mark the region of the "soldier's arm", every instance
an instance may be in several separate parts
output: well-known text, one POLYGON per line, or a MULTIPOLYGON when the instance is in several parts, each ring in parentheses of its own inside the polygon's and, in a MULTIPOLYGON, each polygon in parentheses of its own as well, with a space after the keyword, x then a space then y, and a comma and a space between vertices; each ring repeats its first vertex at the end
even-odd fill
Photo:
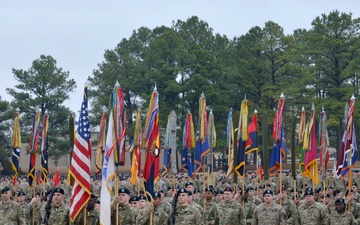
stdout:
POLYGON ((282 206, 279 213, 280 213, 279 217, 280 219, 279 223, 280 221, 280 225, 285 225, 287 224, 286 217, 287 219, 286 214, 286 213, 283 207, 282 206))
POLYGON ((246 220, 245 211, 243 207, 242 207, 240 203, 239 212, 239 217, 240 225, 246 225, 246 220))
POLYGON ((324 207, 323 206, 320 210, 321 220, 321 224, 323 225, 327 225, 329 224, 328 213, 326 213, 326 211, 324 207))
POLYGON ((257 209, 256 207, 253 211, 251 225, 257 225, 258 224, 257 217, 257 209))
POLYGON ((18 225, 26 225, 26 220, 25 215, 23 209, 19 206, 21 205, 18 205, 17 210, 18 225))
POLYGON ((210 225, 214 225, 216 224, 217 214, 217 210, 215 205, 210 209, 209 210, 209 214, 206 219, 206 213, 204 210, 205 214, 205 219, 206 224, 210 225))

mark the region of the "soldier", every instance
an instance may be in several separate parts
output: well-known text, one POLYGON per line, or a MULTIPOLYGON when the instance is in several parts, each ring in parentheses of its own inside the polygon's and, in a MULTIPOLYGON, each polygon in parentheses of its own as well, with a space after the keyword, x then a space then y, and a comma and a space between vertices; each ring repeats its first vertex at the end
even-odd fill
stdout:
POLYGON ((0 205, 0 224, 11 224, 22 225, 26 225, 26 222, 24 213, 19 204, 11 200, 12 193, 10 188, 6 186, 2 190, 2 201, 0 205))
POLYGON ((296 206, 294 202, 289 198, 288 198, 286 185, 285 187, 283 184, 282 190, 280 195, 280 188, 278 191, 278 198, 277 203, 281 205, 284 209, 286 214, 286 221, 288 225, 295 225, 296 222, 298 218, 298 211, 296 206))
POLYGON ((358 192, 358 186, 356 182, 352 182, 352 188, 351 188, 353 191, 354 196, 353 201, 358 202, 356 203, 360 203, 360 196, 358 192))
POLYGON ((220 182, 216 187, 217 192, 219 190, 223 190, 227 187, 231 187, 231 185, 227 183, 226 182, 226 178, 227 177, 223 176, 220 178, 220 182))
POLYGON ((217 216, 216 203, 214 200, 213 188, 207 187, 205 190, 203 202, 201 204, 202 207, 204 207, 205 217, 206 224, 214 224, 217 216))
POLYGON ((302 225, 304 224, 309 225, 315 224, 318 225, 328 225, 329 219, 328 221, 328 216, 325 209, 320 203, 316 202, 315 202, 312 189, 307 189, 304 194, 305 200, 298 208, 299 214, 299 224, 302 225))
POLYGON ((27 223, 28 224, 32 224, 33 216, 34 218, 34 224, 36 225, 40 225, 41 223, 42 216, 41 211, 41 205, 42 207, 40 200, 41 200, 39 191, 38 193, 37 191, 35 194, 35 197, 32 198, 29 204, 26 204, 25 208, 24 209, 23 208, 27 223), (35 212, 32 211, 35 210, 35 212))
POLYGON ((172 205, 169 203, 165 201, 165 195, 164 191, 160 190, 159 194, 160 194, 159 204, 160 204, 161 209, 167 213, 170 218, 172 210, 172 205))
POLYGON ((348 190, 347 190, 345 195, 346 197, 347 205, 350 206, 350 210, 351 212, 358 224, 360 223, 360 204, 354 201, 354 194, 352 189, 348 190))
POLYGON ((346 204, 344 199, 342 198, 339 199, 335 201, 337 202, 335 203, 336 207, 335 213, 329 215, 329 220, 330 220, 332 225, 356 225, 358 224, 353 216, 350 212, 346 211, 346 204))
MULTIPOLYGON (((99 212, 95 210, 95 202, 96 196, 92 194, 86 206, 86 225, 99 225, 100 223, 100 217, 99 219, 100 214, 99 212)), ((75 219, 73 223, 73 225, 84 225, 84 216, 82 212, 80 212, 75 219)))
POLYGON ((243 208, 239 202, 233 200, 234 195, 233 190, 231 187, 227 187, 224 191, 224 200, 217 204, 216 206, 219 223, 219 224, 223 224, 232 225, 237 224, 246 225, 245 213, 243 208))
POLYGON ((118 192, 118 196, 115 196, 113 199, 111 213, 111 224, 115 224, 116 222, 116 207, 118 206, 119 210, 118 217, 118 225, 128 225, 128 224, 132 225, 136 223, 136 218, 137 210, 131 207, 130 207, 129 203, 130 195, 130 191, 126 188, 120 188, 118 192))
POLYGON ((156 192, 154 192, 153 197, 153 203, 154 209, 153 216, 153 220, 152 224, 155 225, 160 225, 167 224, 169 220, 169 215, 161 208, 160 203, 160 193, 156 192))
POLYGON ((202 223, 205 224, 205 213, 204 209, 200 205, 193 201, 193 195, 191 191, 188 191, 188 204, 193 207, 197 209, 197 211, 198 209, 201 215, 201 217, 203 221, 202 223))
POLYGON ((99 212, 100 212, 100 200, 98 199, 96 199, 95 204, 95 210, 99 212))
POLYGON ((195 208, 188 205, 188 192, 185 188, 180 188, 178 191, 177 195, 178 199, 177 198, 178 204, 176 208, 175 218, 175 220, 173 224, 176 225, 183 225, 194 224, 198 225, 202 224, 201 215, 199 211, 195 208))
POLYGON ((255 192, 253 187, 249 186, 251 187, 247 187, 245 191, 248 195, 248 201, 252 201, 253 202, 257 205, 260 205, 262 203, 261 199, 255 196, 255 192))
POLYGON ((265 190, 263 194, 264 202, 256 207, 254 210, 252 217, 252 225, 261 225, 270 224, 285 225, 286 223, 286 214, 284 210, 280 205, 275 202, 273 202, 273 192, 270 190, 265 190))
POLYGON ((137 196, 131 196, 129 200, 129 205, 135 209, 138 210, 139 208, 139 197, 137 196))
POLYGON ((50 211, 50 215, 47 221, 47 225, 70 225, 69 216, 70 207, 66 204, 64 202, 64 190, 59 187, 54 189, 53 200, 52 198, 53 205, 50 211))
POLYGON ((242 205, 244 205, 244 209, 245 217, 247 224, 247 225, 251 225, 253 212, 256 206, 254 202, 248 201, 247 196, 248 198, 248 194, 246 193, 243 194, 245 195, 241 195, 240 200, 242 205))
POLYGON ((335 190, 333 193, 334 199, 329 202, 326 207, 326 210, 328 214, 336 213, 335 212, 335 201, 341 198, 342 198, 342 192, 339 190, 335 190))
POLYGON ((221 190, 219 190, 215 192, 215 199, 216 203, 220 203, 223 199, 223 194, 225 193, 221 190))

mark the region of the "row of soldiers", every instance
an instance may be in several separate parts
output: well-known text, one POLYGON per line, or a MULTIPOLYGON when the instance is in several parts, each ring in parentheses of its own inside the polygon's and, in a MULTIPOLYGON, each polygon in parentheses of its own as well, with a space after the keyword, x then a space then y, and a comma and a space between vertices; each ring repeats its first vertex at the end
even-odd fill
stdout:
MULTIPOLYGON (((298 185, 295 191, 290 182, 286 182, 291 178, 287 173, 283 174, 281 193, 276 189, 279 181, 278 177, 274 177, 266 182, 259 182, 252 172, 245 179, 241 179, 234 191, 231 183, 231 179, 227 178, 220 172, 213 180, 201 175, 196 179, 191 180, 183 174, 164 176, 158 182, 156 188, 159 191, 152 194, 153 201, 151 204, 136 185, 131 185, 127 176, 121 176, 118 197, 113 197, 113 210, 117 204, 121 210, 125 209, 125 202, 135 211, 134 216, 125 216, 128 213, 118 214, 124 217, 118 219, 118 224, 128 224, 120 222, 125 219, 134 217, 130 224, 150 224, 150 214, 154 224, 167 224, 174 218, 175 224, 181 224, 183 213, 187 222, 191 218, 186 218, 186 212, 199 212, 201 216, 193 216, 194 219, 201 219, 200 224, 238 224, 237 221, 242 224, 241 220, 235 220, 232 214, 237 211, 238 202, 242 208, 243 218, 246 224, 264 224, 260 221, 269 222, 269 219, 259 218, 254 209, 270 200, 275 204, 282 203, 285 212, 287 224, 310 224, 301 222, 300 206, 304 204, 311 192, 314 200, 326 208, 335 205, 336 200, 342 201, 348 205, 352 205, 351 212, 357 223, 360 213, 356 213, 359 208, 357 204, 360 200, 357 190, 357 183, 353 182, 352 191, 346 192, 346 181, 339 179, 334 179, 334 184, 323 187, 315 187, 314 191, 306 187, 312 186, 311 182, 306 184, 306 179, 302 179, 302 184, 298 185), (187 204, 193 207, 189 209, 183 206, 186 194, 187 204), (176 196, 178 200, 174 208, 173 203, 176 196), (298 212, 289 209, 295 208, 289 201, 293 203, 298 212), (344 198, 335 197, 344 193, 344 198), (160 209, 167 214, 156 212, 160 209), (242 191, 242 182, 246 188, 242 191), (157 217, 161 214, 165 220, 157 217), (165 223, 159 223, 159 221, 168 221, 165 223), (233 205, 228 205, 230 201, 233 205), (231 218, 227 223, 227 218, 231 218)), ((21 177, 18 184, 12 187, 5 179, 1 179, 1 185, 10 185, 3 188, 4 192, 9 188, 10 196, 20 204, 25 216, 25 224, 32 224, 33 216, 36 224, 40 224, 44 214, 46 199, 37 192, 34 197, 26 197, 32 193, 28 187, 24 188, 27 180, 21 177), (18 194, 13 195, 15 189, 18 194)), ((98 224, 97 214, 99 213, 95 206, 100 196, 101 180, 93 176, 92 185, 92 201, 88 210, 89 218, 86 224, 98 224)), ((67 184, 66 179, 62 179, 57 192, 59 205, 69 206, 71 191, 71 187, 67 184)), ((45 189, 54 190, 51 183, 46 185, 38 185, 37 190, 45 189)), ((70 224, 69 219, 64 221, 58 219, 54 221, 61 221, 47 224, 70 224)), ((328 215, 336 215, 334 207, 326 211, 328 215)), ((60 210, 63 214, 58 218, 69 218, 66 210, 60 210)), ((0 224, 5 224, 6 216, 2 216, 0 224)), ((77 219, 80 225, 83 218, 79 215, 77 219)), ((53 207, 57 212, 60 207, 53 207)), ((354 181, 358 177, 355 172, 354 181)), ((260 217, 268 214, 260 213, 260 217)), ((263 208, 264 212, 270 208, 263 208)), ((14 207, 8 205, 9 209, 14 207)), ((325 222, 320 224, 329 224, 325 222)))

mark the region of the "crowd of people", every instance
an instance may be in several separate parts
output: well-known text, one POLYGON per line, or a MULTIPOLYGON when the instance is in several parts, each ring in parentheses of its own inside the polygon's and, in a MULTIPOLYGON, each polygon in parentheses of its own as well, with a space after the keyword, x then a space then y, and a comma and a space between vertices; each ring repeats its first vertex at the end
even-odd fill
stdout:
MULTIPOLYGON (((130 174, 122 174, 118 176, 118 189, 113 191, 111 202, 111 224, 128 225, 170 224, 225 225, 239 224, 244 225, 273 225, 284 224, 309 225, 313 224, 330 225, 360 224, 360 196, 357 183, 360 183, 360 172, 354 171, 350 180, 341 178, 336 178, 331 171, 318 184, 314 184, 309 178, 301 176, 298 172, 295 180, 288 171, 270 178, 266 181, 258 179, 255 172, 248 172, 244 178, 238 178, 235 183, 231 175, 227 177, 223 170, 211 175, 205 174, 197 174, 196 178, 191 178, 184 174, 168 174, 160 177, 156 183, 154 193, 147 193, 141 180, 132 185, 130 174)), ((53 225, 84 225, 100 225, 100 209, 101 177, 91 177, 91 197, 81 213, 71 222, 69 215, 70 210, 71 186, 64 175, 56 188, 53 182, 39 183, 30 187, 28 183, 27 177, 19 177, 14 186, 11 177, 2 177, 0 184, 2 199, 0 206, 0 225, 38 225, 42 224, 53 225)))

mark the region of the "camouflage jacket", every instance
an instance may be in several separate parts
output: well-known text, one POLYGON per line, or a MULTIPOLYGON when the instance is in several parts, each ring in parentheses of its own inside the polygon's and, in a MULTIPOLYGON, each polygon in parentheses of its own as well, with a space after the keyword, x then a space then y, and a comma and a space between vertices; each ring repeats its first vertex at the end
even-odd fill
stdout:
POLYGON ((274 202, 271 206, 267 206, 264 202, 255 208, 252 217, 252 225, 286 225, 286 215, 285 211, 282 206, 274 202))
POLYGON ((47 221, 47 225, 68 225, 70 224, 70 220, 69 216, 70 216, 69 210, 70 212, 70 207, 64 203, 63 203, 58 207, 52 206, 50 211, 50 215, 48 220, 47 221))
POLYGON ((220 203, 216 205, 217 212, 219 224, 224 225, 246 225, 245 212, 243 208, 239 202, 233 201, 229 202, 221 201, 220 203))
MULTIPOLYGON (((135 225, 136 223, 136 219, 137 211, 129 205, 121 206, 119 204, 118 219, 118 225, 135 225)), ((112 206, 111 213, 111 224, 116 224, 116 209, 113 207, 112 206)))
MULTIPOLYGON (((87 210, 86 213, 86 225, 99 225, 100 223, 100 213, 94 209, 90 210, 87 210)), ((82 210, 75 219, 73 223, 71 224, 76 225, 84 225, 84 215, 82 210)))
POLYGON ((300 224, 313 225, 328 225, 329 220, 328 219, 328 214, 327 214, 325 209, 320 203, 316 202, 310 205, 304 202, 298 207, 300 224))
POLYGON ((26 225, 26 222, 24 213, 22 209, 19 204, 12 201, 9 203, 3 203, 5 202, 0 203, 0 224, 3 225, 26 225))

